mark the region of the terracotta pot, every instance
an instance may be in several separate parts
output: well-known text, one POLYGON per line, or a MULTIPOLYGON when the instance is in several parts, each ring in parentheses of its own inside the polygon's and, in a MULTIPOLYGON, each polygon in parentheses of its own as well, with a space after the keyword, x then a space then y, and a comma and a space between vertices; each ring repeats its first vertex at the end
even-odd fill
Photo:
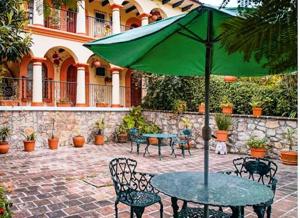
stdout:
POLYGON ((216 140, 222 142, 226 142, 228 139, 228 132, 223 130, 217 130, 216 132, 215 130, 216 140))
POLYGON ((147 140, 149 140, 149 144, 153 145, 157 145, 158 143, 158 139, 154 137, 152 137, 147 140))
POLYGON ((0 100, 0 106, 18 106, 19 104, 19 102, 15 100, 0 100))
POLYGON ((4 141, 2 142, 0 142, 0 154, 6 154, 9 150, 9 146, 8 142, 4 141))
POLYGON ((256 117, 260 117, 262 114, 262 108, 256 107, 254 107, 253 110, 253 116, 256 117))
POLYGON ((104 136, 102 135, 95 135, 95 144, 98 145, 103 145, 104 143, 104 136))
POLYGON ((290 165, 297 165, 298 159, 298 155, 297 151, 281 151, 280 153, 280 157, 283 164, 290 165))
POLYGON ((35 150, 35 141, 23 141, 24 145, 24 151, 27 152, 31 152, 35 150))
POLYGON ((199 113, 204 114, 205 112, 205 105, 201 104, 203 105, 200 104, 198 108, 199 113))
POLYGON ((233 110, 233 107, 227 106, 229 107, 224 107, 222 108, 222 112, 225 114, 232 114, 233 110))
POLYGON ((266 151, 268 151, 264 148, 251 148, 250 150, 252 158, 253 157, 260 158, 264 158, 266 154, 266 151))
POLYGON ((58 148, 59 139, 54 137, 55 138, 50 138, 48 139, 48 143, 49 149, 54 150, 58 148))
POLYGON ((75 136, 74 138, 73 136, 73 141, 74 147, 79 147, 77 148, 82 147, 83 147, 85 143, 85 138, 82 136, 75 136))
POLYGON ((97 107, 107 107, 110 105, 108 103, 100 102, 98 103, 97 101, 96 106, 97 107))
POLYGON ((71 103, 62 103, 58 102, 57 105, 57 107, 71 107, 71 103))
POLYGON ((118 142, 121 143, 126 143, 128 139, 128 134, 126 133, 121 133, 123 134, 118 134, 118 142))
POLYGON ((237 81, 237 77, 233 76, 225 76, 224 79, 225 82, 231 82, 229 83, 233 82, 236 82, 237 81))

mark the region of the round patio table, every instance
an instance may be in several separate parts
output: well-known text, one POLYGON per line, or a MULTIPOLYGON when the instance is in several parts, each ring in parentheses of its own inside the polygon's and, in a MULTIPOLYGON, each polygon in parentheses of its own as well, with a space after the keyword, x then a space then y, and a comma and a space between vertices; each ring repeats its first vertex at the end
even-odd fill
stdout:
MULTIPOLYGON (((227 175, 219 173, 209 173, 209 179, 208 186, 204 186, 204 173, 200 172, 174 172, 170 173, 166 173, 157 175, 151 180, 151 184, 159 191, 171 197, 174 217, 178 217, 178 209, 177 200, 184 200, 182 201, 197 203, 205 205, 225 207, 237 207, 252 206, 272 201, 274 196, 272 190, 267 186, 254 181, 236 176, 227 175)), ((241 214, 236 216, 242 216, 241 214)))
POLYGON ((144 157, 147 151, 149 153, 148 149, 150 145, 149 140, 149 138, 157 138, 158 140, 158 154, 161 161, 161 147, 163 146, 162 141, 164 139, 170 139, 170 143, 171 151, 172 149, 171 156, 173 153, 176 158, 176 155, 174 150, 173 139, 177 137, 177 135, 176 134, 160 133, 158 134, 143 134, 143 137, 147 138, 147 145, 145 149, 144 155, 144 157))

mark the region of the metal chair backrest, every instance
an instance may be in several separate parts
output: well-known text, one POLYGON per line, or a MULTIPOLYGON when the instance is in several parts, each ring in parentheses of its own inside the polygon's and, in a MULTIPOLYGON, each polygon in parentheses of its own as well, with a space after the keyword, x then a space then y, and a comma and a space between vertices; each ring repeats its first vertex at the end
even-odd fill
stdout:
POLYGON ((119 194, 120 191, 125 191, 126 187, 129 187, 134 173, 137 166, 137 161, 131 159, 125 158, 116 158, 112 160, 111 160, 109 164, 110 174, 111 172, 111 177, 113 181, 116 193, 119 194))
POLYGON ((180 134, 181 135, 186 137, 187 138, 191 138, 192 134, 192 133, 191 129, 185 128, 187 129, 183 129, 180 134))
POLYGON ((235 173, 239 176, 247 178, 267 185, 273 183, 278 167, 274 162, 265 158, 259 159, 261 158, 247 157, 241 157, 243 158, 238 158, 233 160, 233 164, 236 170, 235 173))
POLYGON ((129 136, 131 141, 133 141, 135 139, 139 137, 139 132, 137 128, 131 128, 129 131, 129 136))

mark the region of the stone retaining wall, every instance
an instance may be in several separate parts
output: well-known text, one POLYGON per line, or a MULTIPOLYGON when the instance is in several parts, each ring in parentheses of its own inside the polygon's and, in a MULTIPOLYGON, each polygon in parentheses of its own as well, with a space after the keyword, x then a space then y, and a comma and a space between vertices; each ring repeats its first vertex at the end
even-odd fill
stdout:
MULTIPOLYGON (((268 154, 272 157, 277 158, 280 150, 286 146, 287 142, 284 135, 288 127, 297 129, 297 120, 288 118, 278 117, 270 117, 264 116, 260 118, 255 118, 248 115, 233 115, 233 124, 230 131, 231 135, 227 144, 228 152, 236 153, 247 154, 248 150, 246 144, 246 142, 251 135, 261 137, 267 137, 272 147, 269 150, 268 154)), ((204 116, 194 112, 186 113, 181 116, 177 116, 172 113, 163 111, 144 111, 144 116, 149 120, 155 123, 161 127, 164 132, 177 133, 184 127, 180 121, 182 117, 188 117, 191 121, 195 142, 198 147, 203 147, 201 128, 204 124, 204 116)), ((212 130, 212 134, 217 128, 214 119, 214 115, 212 113, 210 120, 212 130)), ((210 149, 214 150, 216 144, 212 139, 210 149)), ((297 134, 295 134, 296 140, 297 143, 297 134)))
POLYGON ((92 143, 94 139, 95 129, 95 122, 99 119, 100 115, 104 115, 106 124, 105 135, 111 137, 114 130, 121 122, 123 116, 129 112, 125 111, 55 111, 0 111, 0 126, 7 125, 12 131, 9 141, 12 149, 15 148, 23 149, 23 142, 24 136, 21 135, 25 128, 33 128, 37 134, 36 146, 38 147, 47 146, 47 139, 51 136, 52 128, 52 120, 55 119, 55 129, 54 134, 59 137, 61 146, 70 145, 72 142, 72 137, 79 132, 85 137, 88 143, 92 143))
MULTIPOLYGON (((47 139, 51 136, 52 126, 52 120, 55 119, 55 134, 59 137, 61 146, 72 144, 72 138, 78 131, 86 138, 88 143, 93 143, 95 131, 94 125, 100 115, 104 115, 106 124, 105 135, 111 141, 112 135, 117 125, 121 123, 122 117, 129 112, 125 110, 119 111, 53 111, 33 111, 29 110, 25 111, 11 110, 13 111, 0 111, 0 125, 7 125, 12 129, 12 134, 9 140, 12 148, 23 148, 22 142, 24 138, 21 134, 25 128, 32 127, 37 133, 37 147, 47 146, 47 139)), ((268 138, 272 147, 269 151, 269 155, 273 157, 277 157, 279 152, 286 144, 284 137, 287 127, 297 128, 297 120, 293 119, 278 117, 267 117, 255 118, 245 115, 233 115, 233 124, 230 139, 227 145, 230 152, 246 154, 248 150, 246 146, 246 142, 251 135, 268 138)), ((174 133, 178 133, 183 127, 179 117, 170 112, 160 111, 144 111, 143 113, 146 118, 160 126, 164 132, 174 133)), ((183 114, 182 117, 187 117, 191 120, 193 133, 196 145, 201 148, 203 144, 201 133, 201 128, 204 122, 204 115, 192 112, 183 114)), ((213 114, 210 121, 213 132, 216 129, 213 114)), ((215 146, 214 140, 211 141, 211 149, 214 150, 215 146)))

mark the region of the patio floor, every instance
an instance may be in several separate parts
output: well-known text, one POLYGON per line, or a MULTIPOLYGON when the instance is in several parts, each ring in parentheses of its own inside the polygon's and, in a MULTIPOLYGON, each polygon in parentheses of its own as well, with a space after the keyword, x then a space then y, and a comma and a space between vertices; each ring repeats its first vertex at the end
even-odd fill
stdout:
MULTIPOLYGON (((83 148, 61 147, 56 152, 42 147, 31 153, 26 153, 20 150, 11 150, 9 154, 0 156, 0 181, 5 182, 11 192, 9 195, 13 203, 14 217, 20 218, 29 217, 81 217, 85 218, 92 217, 114 217, 114 212, 113 205, 115 194, 112 186, 108 169, 108 163, 112 158, 124 156, 138 160, 138 171, 157 173, 173 171, 203 170, 203 150, 199 149, 192 150, 192 156, 184 158, 180 155, 175 158, 169 155, 170 151, 166 148, 162 148, 163 160, 159 161, 156 147, 151 147, 150 152, 152 155, 144 158, 143 155, 130 154, 130 144, 108 144, 103 146, 87 145, 83 148)), ((297 217, 297 167, 283 165, 277 161, 279 168, 277 175, 279 181, 273 209, 273 217, 297 217)), ((232 169, 232 159, 236 158, 240 155, 229 154, 225 156, 217 155, 211 152, 210 157, 210 171, 228 170, 232 169)), ((162 196, 164 205, 164 217, 171 217, 172 211, 170 204, 170 199, 166 196, 162 196)), ((158 205, 147 208, 143 217, 147 218, 154 217, 158 217, 159 207, 158 205)), ((129 217, 129 209, 126 205, 119 204, 119 218, 125 218, 129 217)), ((252 208, 246 208, 247 217, 255 217, 252 212, 252 208)), ((176 150, 176 154, 180 154, 180 150, 176 150)))

